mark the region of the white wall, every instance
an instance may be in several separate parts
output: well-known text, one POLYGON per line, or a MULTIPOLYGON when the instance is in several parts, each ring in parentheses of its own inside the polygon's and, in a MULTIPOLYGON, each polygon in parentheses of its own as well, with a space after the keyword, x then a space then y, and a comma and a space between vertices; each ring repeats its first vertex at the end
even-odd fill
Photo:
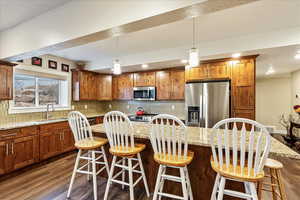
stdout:
POLYGON ((300 70, 293 72, 292 75, 292 101, 293 105, 300 105, 300 70))
MULTIPOLYGON (((278 122, 281 114, 289 115, 292 111, 292 77, 286 77, 284 78, 270 78, 258 79, 256 82, 256 120, 261 123, 265 125, 272 125, 282 129, 278 122)), ((299 79, 300 81, 300 74, 299 79)))

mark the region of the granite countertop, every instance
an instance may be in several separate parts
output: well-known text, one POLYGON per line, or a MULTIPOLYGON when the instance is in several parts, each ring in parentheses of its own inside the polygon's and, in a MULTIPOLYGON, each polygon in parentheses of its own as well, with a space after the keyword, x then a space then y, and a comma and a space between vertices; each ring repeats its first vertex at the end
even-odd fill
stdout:
MULTIPOLYGON (((208 128, 192 127, 187 127, 188 139, 188 143, 192 145, 194 145, 205 146, 210 147, 209 137, 211 133, 212 129, 208 128)), ((276 156, 292 158, 296 159, 300 159, 300 154, 299 154, 288 147, 276 139, 272 137, 271 138, 271 143, 270 156, 276 156)), ((149 137, 149 132, 150 128, 149 128, 147 123, 139 122, 133 122, 134 132, 134 136, 137 138, 141 138, 148 139, 149 137)), ((105 129, 103 124, 99 124, 97 125, 93 125, 92 127, 92 131, 95 132, 101 133, 105 133, 105 129)))
MULTIPOLYGON (((18 128, 33 126, 47 124, 61 122, 67 121, 69 119, 65 118, 59 118, 55 119, 43 120, 37 121, 25 122, 9 123, 4 125, 0 125, 0 130, 6 130, 18 128)), ((95 114, 89 114, 85 116, 88 118, 103 116, 106 114, 104 113, 99 113, 95 114)))

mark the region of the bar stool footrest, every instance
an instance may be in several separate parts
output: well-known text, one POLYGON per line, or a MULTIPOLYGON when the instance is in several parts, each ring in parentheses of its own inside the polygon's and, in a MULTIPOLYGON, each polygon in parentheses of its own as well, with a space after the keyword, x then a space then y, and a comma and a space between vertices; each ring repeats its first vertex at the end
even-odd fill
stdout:
POLYGON ((177 195, 165 193, 159 192, 157 194, 164 197, 168 197, 174 199, 179 199, 184 200, 184 197, 179 196, 177 195))
POLYGON ((252 196, 248 194, 236 191, 225 189, 224 190, 224 194, 227 195, 233 196, 239 198, 243 198, 245 199, 252 198, 252 196))

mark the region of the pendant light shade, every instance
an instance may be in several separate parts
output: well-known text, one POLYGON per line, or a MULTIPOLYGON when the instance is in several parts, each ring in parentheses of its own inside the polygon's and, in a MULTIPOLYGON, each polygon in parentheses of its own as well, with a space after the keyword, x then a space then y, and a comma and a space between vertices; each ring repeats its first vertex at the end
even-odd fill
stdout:
POLYGON ((118 59, 116 59, 113 64, 113 74, 114 74, 118 75, 122 73, 121 68, 121 67, 120 63, 118 59))
POLYGON ((197 48, 194 46, 196 46, 195 43, 195 18, 193 18, 193 47, 190 49, 189 54, 189 66, 191 67, 195 67, 199 65, 199 52, 197 48))
POLYGON ((189 54, 189 66, 191 67, 195 67, 199 65, 199 52, 197 48, 191 48, 189 54))

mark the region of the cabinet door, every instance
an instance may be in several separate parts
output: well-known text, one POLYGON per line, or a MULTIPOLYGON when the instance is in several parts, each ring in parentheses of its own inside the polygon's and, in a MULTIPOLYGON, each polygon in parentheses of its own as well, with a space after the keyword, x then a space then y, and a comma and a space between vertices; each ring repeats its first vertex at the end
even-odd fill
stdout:
POLYGON ((118 76, 114 76, 113 78, 112 76, 112 98, 116 100, 117 99, 119 98, 118 87, 118 78, 119 80, 118 76))
POLYGON ((155 72, 140 72, 138 73, 134 73, 134 86, 140 87, 147 86, 155 86, 155 72))
POLYGON ((80 72, 79 73, 79 78, 80 96, 80 100, 89 100, 89 89, 88 84, 89 86, 89 77, 87 73, 82 71, 80 72))
POLYGON ((62 151, 65 152, 70 151, 75 149, 74 143, 75 145, 75 143, 72 131, 71 132, 70 128, 66 128, 61 131, 62 137, 62 151))
POLYGON ((167 100, 171 98, 171 91, 172 87, 171 84, 170 71, 164 70, 166 71, 160 71, 156 72, 156 83, 157 95, 156 93, 157 100, 167 100))
POLYGON ((118 77, 118 99, 123 100, 131 100, 133 97, 133 75, 131 74, 123 74, 118 77))
POLYGON ((98 92, 97 97, 98 100, 111 100, 112 98, 112 76, 110 75, 98 75, 97 77, 98 89, 97 87, 98 92))
POLYGON ((61 132, 49 131, 50 132, 40 134, 40 158, 41 160, 46 159, 53 156, 58 155, 62 150, 62 144, 61 139, 62 141, 62 136, 61 132))
POLYGON ((13 157, 13 170, 21 168, 27 166, 36 162, 38 162, 39 158, 39 143, 38 136, 26 136, 28 137, 24 137, 18 138, 13 140, 11 150, 13 157))
POLYGON ((0 100, 10 100, 14 97, 12 95, 13 83, 13 68, 10 66, 0 65, 0 100))
POLYGON ((198 67, 194 67, 189 69, 187 69, 185 73, 186 73, 186 81, 190 81, 206 79, 208 78, 207 64, 202 64, 198 67))
POLYGON ((181 100, 185 98, 185 74, 184 70, 172 70, 171 73, 171 86, 172 84, 171 93, 171 99, 176 100, 181 100))
POLYGON ((11 157, 9 156, 10 152, 9 143, 8 141, 0 141, 0 175, 5 173, 9 171, 9 165, 11 162, 10 163, 11 158, 10 160, 11 157))
POLYGON ((233 108, 236 109, 255 109, 255 63, 254 59, 250 59, 252 60, 243 60, 238 63, 232 65, 232 92, 233 108))
POLYGON ((230 76, 230 66, 229 68, 227 62, 218 62, 216 63, 212 63, 208 64, 207 68, 208 72, 208 77, 211 79, 218 79, 229 78, 230 76))

